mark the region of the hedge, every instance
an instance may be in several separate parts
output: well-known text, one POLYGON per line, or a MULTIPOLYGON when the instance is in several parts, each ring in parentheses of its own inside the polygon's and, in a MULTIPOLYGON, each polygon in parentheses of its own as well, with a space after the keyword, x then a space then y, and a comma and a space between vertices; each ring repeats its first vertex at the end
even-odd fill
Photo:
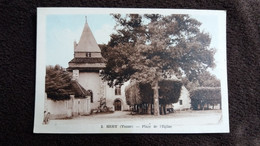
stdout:
POLYGON ((196 88, 196 89, 191 91, 190 93, 191 103, 194 109, 195 108, 196 110, 197 105, 200 104, 216 104, 221 103, 221 88, 219 87, 199 87, 201 88, 196 88))
POLYGON ((86 98, 86 96, 91 96, 91 93, 90 92, 85 90, 77 81, 71 80, 69 85, 67 89, 66 90, 64 89, 60 89, 56 90, 46 91, 47 95, 47 97, 55 101, 64 100, 68 100, 70 99, 70 95, 75 95, 75 98, 86 98))

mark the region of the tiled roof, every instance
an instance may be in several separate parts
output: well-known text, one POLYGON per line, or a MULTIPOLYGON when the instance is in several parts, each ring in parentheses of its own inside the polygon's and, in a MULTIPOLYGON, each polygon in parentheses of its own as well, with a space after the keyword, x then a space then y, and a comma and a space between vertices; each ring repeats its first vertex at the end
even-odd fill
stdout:
POLYGON ((73 93, 74 91, 75 97, 80 97, 84 98, 86 96, 90 96, 91 94, 91 93, 83 88, 77 81, 73 80, 71 81, 72 91, 73 93))
POLYGON ((74 58, 68 63, 105 63, 105 59, 103 58, 74 58))

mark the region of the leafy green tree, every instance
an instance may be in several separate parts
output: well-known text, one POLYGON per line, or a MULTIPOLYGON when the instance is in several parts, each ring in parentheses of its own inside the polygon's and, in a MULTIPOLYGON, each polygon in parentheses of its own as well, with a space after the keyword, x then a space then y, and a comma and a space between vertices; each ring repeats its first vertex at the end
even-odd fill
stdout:
POLYGON ((71 91, 71 75, 67 72, 61 66, 57 65, 53 66, 48 66, 46 67, 45 88, 45 92, 47 93, 47 97, 53 100, 65 100, 70 98, 69 94, 71 91))
POLYGON ((198 75, 196 79, 191 82, 192 81, 190 81, 185 77, 182 78, 182 80, 187 89, 190 91, 194 90, 199 87, 220 87, 220 80, 216 78, 216 76, 210 73, 210 72, 206 70, 204 71, 200 74, 198 75))
POLYGON ((158 89, 159 89, 158 82, 163 78, 169 78, 173 75, 185 75, 189 81, 195 80, 201 72, 205 71, 207 68, 215 66, 214 61, 214 57, 215 50, 209 47, 211 39, 208 33, 202 32, 198 29, 201 23, 187 15, 169 15, 165 16, 157 14, 149 15, 128 14, 123 16, 119 14, 114 14, 113 16, 117 23, 116 29, 117 33, 111 35, 111 39, 107 46, 102 48, 106 54, 105 57, 107 61, 107 65, 103 73, 103 79, 107 80, 110 86, 116 84, 120 84, 130 79, 134 80, 138 82, 147 83, 151 84, 154 90, 154 114, 159 116, 159 102, 158 98, 159 94, 158 89))
POLYGON ((203 87, 220 87, 220 80, 216 78, 216 76, 211 74, 210 72, 206 71, 205 71, 197 77, 197 81, 198 80, 200 86, 203 87))

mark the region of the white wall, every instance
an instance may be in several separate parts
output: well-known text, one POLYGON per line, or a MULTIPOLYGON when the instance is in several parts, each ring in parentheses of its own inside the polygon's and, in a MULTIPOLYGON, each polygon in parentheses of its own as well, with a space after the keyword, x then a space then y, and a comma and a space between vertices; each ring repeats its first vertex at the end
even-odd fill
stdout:
POLYGON ((47 113, 50 112, 51 118, 51 119, 60 118, 65 118, 73 116, 84 115, 89 115, 91 111, 90 110, 89 105, 90 101, 89 98, 79 99, 75 99, 73 94, 72 96, 71 94, 71 99, 69 100, 55 101, 48 98, 46 93, 45 100, 45 105, 44 109, 47 113))
POLYGON ((46 102, 46 112, 50 112, 51 118, 63 118, 67 117, 68 112, 69 100, 58 101, 50 100, 52 99, 47 99, 46 102))
POLYGON ((121 95, 115 95, 115 87, 112 88, 108 86, 106 82, 105 83, 106 87, 105 89, 105 93, 107 105, 109 107, 113 107, 113 111, 114 109, 114 102, 117 98, 118 99, 121 101, 121 109, 124 110, 129 110, 129 107, 126 102, 125 93, 125 88, 128 83, 127 81, 124 85, 121 86, 121 95))
POLYGON ((115 95, 115 87, 112 88, 107 85, 107 82, 103 82, 100 77, 98 72, 80 72, 79 75, 78 82, 87 90, 92 90, 93 94, 93 103, 91 103, 91 109, 97 109, 100 104, 100 102, 98 102, 100 99, 101 95, 100 91, 101 93, 100 87, 101 89, 101 84, 104 84, 104 95, 106 99, 106 105, 107 107, 111 107, 114 111, 114 102, 117 98, 118 99, 121 101, 121 109, 124 110, 128 110, 129 108, 129 107, 126 103, 125 93, 125 89, 126 85, 125 84, 121 86, 121 95, 115 95))
POLYGON ((175 110, 179 110, 190 109, 191 105, 191 100, 189 95, 189 91, 183 86, 182 85, 181 94, 178 102, 173 104, 174 111, 175 110), (180 105, 180 100, 182 100, 182 105, 180 105))
POLYGON ((97 72, 79 72, 79 77, 78 81, 81 86, 83 86, 84 89, 88 90, 92 90, 93 94, 93 103, 91 103, 91 109, 97 109, 99 105, 100 95, 101 80, 99 76, 99 73, 97 72))

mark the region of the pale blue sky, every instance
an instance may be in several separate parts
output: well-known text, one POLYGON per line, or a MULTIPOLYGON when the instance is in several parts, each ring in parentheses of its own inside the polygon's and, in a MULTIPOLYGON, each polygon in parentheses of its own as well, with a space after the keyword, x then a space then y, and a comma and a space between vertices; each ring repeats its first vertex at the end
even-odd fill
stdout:
MULTIPOLYGON (((85 16, 87 16, 87 20, 91 30, 94 35, 96 40, 98 44, 107 43, 111 37, 109 35, 116 31, 113 30, 115 22, 111 16, 107 14, 100 14, 96 15, 92 14, 86 15, 68 15, 58 14, 56 15, 47 15, 46 20, 46 65, 53 65, 58 64, 64 67, 68 67, 68 63, 73 57, 73 43, 75 40, 78 42, 84 26, 85 20, 85 16)), ((215 15, 198 14, 194 15, 189 15, 203 23, 202 24, 200 29, 204 31, 209 33, 212 38, 211 47, 216 48, 217 52, 215 55, 216 63, 219 63, 223 55, 220 50, 224 51, 223 48, 220 48, 220 42, 222 43, 219 32, 219 16, 215 15)), ((220 76, 217 74, 221 74, 221 69, 217 67, 212 71, 216 76, 220 76)))

